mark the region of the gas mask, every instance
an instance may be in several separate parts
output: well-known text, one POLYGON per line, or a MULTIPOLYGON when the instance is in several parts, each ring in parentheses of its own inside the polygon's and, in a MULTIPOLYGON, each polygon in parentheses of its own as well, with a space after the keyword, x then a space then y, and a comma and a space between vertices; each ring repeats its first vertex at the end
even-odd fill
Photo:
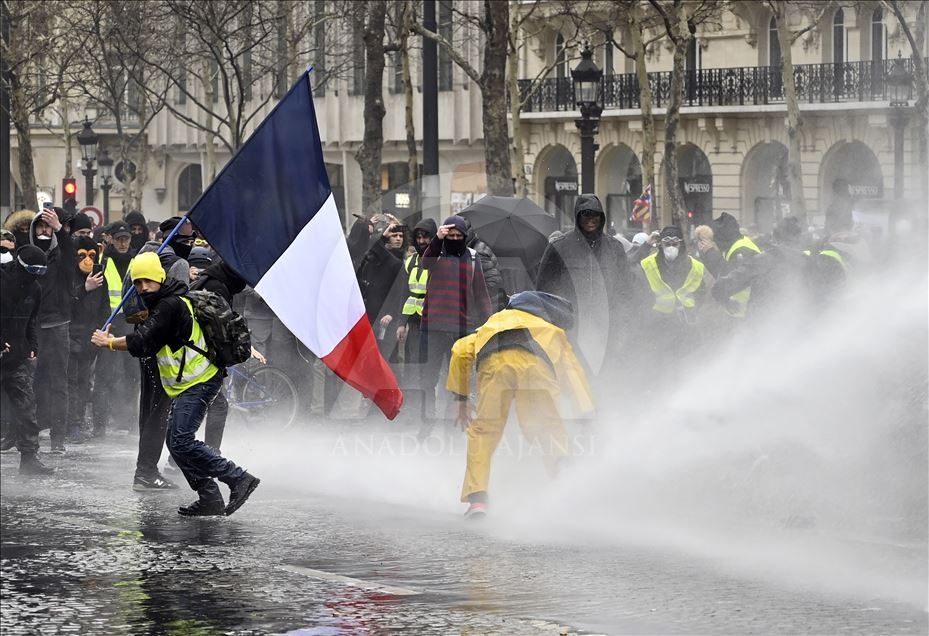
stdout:
POLYGON ((662 249, 665 260, 669 262, 673 262, 677 258, 679 254, 679 248, 676 246, 666 246, 662 248, 662 249))

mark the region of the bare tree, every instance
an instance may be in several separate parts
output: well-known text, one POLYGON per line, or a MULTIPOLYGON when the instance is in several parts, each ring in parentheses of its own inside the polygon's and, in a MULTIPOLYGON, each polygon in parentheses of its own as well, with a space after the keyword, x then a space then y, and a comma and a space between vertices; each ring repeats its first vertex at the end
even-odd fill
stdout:
MULTIPOLYGON (((526 197, 528 189, 525 167, 525 149, 521 131, 521 115, 524 108, 543 86, 543 82, 559 64, 570 62, 567 57, 561 58, 557 56, 549 63, 545 64, 528 83, 525 90, 520 90, 520 82, 518 64, 521 56, 533 39, 539 37, 549 25, 550 21, 561 16, 575 16, 578 9, 577 3, 567 3, 556 11, 552 11, 552 5, 547 6, 544 19, 539 16, 545 0, 537 0, 528 3, 523 0, 510 0, 510 27, 508 35, 508 82, 510 110, 513 137, 512 141, 513 159, 515 166, 515 183, 517 196, 526 197)), ((580 31, 575 20, 573 34, 565 40, 565 51, 575 48, 580 40, 580 31)))
POLYGON ((157 15, 154 4, 122 0, 103 0, 79 3, 72 14, 73 24, 89 34, 88 45, 80 59, 82 85, 88 104, 103 112, 97 114, 113 122, 119 144, 116 159, 124 165, 123 213, 141 208, 142 194, 147 181, 147 168, 149 155, 148 132, 149 125, 165 106, 169 84, 165 78, 147 74, 144 59, 157 60, 162 65, 170 63, 171 48, 158 39, 161 35, 155 27, 157 15))
POLYGON ((507 55, 509 44, 509 3, 503 0, 483 0, 481 15, 475 15, 456 7, 453 11, 463 23, 476 28, 483 36, 483 65, 480 73, 454 44, 440 34, 427 30, 419 23, 413 22, 413 31, 421 36, 435 41, 481 90, 483 135, 488 194, 508 196, 513 194, 512 175, 506 97, 508 91, 506 81, 507 55))
POLYGON ((899 0, 884 0, 884 4, 896 17, 902 31, 910 46, 912 63, 915 71, 914 80, 917 98, 914 109, 917 117, 917 127, 919 138, 919 160, 923 202, 929 201, 929 180, 925 175, 929 174, 929 70, 922 55, 925 44, 927 20, 929 16, 929 2, 921 0, 917 3, 906 3, 913 12, 915 19, 911 25, 906 19, 904 3, 899 0))
POLYGON ((67 2, 55 4, 22 0, 2 0, 4 15, 9 22, 10 39, 3 41, 0 50, 9 71, 2 80, 10 98, 9 117, 17 135, 20 187, 27 207, 37 205, 35 171, 30 127, 32 120, 57 101, 68 81, 67 72, 74 58, 84 46, 87 35, 78 33, 67 39, 56 32, 62 10, 71 4, 67 2))
POLYGON ((406 142, 408 154, 408 168, 410 188, 410 209, 417 213, 420 209, 420 198, 418 154, 415 132, 414 113, 414 88, 412 82, 410 46, 410 35, 412 31, 412 26, 416 19, 414 2, 404 1, 401 5, 400 23, 398 27, 398 45, 401 58, 405 105, 405 120, 406 142))
POLYGON ((724 0, 700 0, 696 2, 685 2, 685 0, 647 0, 657 14, 666 36, 672 46, 673 56, 669 99, 665 117, 664 164, 664 176, 671 212, 671 224, 682 225, 686 217, 686 212, 683 192, 678 175, 677 156, 677 131, 680 120, 680 109, 683 103, 685 84, 685 65, 687 50, 695 35, 697 26, 717 19, 725 4, 724 0))
POLYGON ((803 189, 801 153, 803 130, 803 120, 799 109, 792 58, 792 45, 803 35, 818 26, 826 12, 834 9, 834 1, 816 3, 785 0, 767 0, 767 4, 775 20, 780 48, 785 101, 787 108, 788 120, 787 133, 788 137, 787 178, 790 201, 790 214, 804 220, 807 214, 803 189), (794 30, 790 28, 790 16, 799 12, 806 16, 809 22, 801 28, 794 30))

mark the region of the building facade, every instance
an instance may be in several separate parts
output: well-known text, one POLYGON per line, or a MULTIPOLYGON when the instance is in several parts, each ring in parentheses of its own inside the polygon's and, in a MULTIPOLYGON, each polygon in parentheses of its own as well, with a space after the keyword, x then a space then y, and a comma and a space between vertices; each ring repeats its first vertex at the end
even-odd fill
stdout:
MULTIPOLYGON (((687 206, 697 223, 726 210, 763 233, 785 213, 786 109, 779 49, 772 18, 762 2, 737 2, 714 22, 698 25, 688 57, 676 159, 687 206)), ((888 199, 894 196, 894 127, 900 111, 890 107, 886 80, 899 51, 908 67, 909 46, 893 16, 887 16, 879 3, 862 2, 827 14, 791 48, 805 129, 801 140, 804 194, 812 221, 817 222, 836 193, 862 199, 888 199)), ((580 182, 580 142, 570 69, 573 62, 567 43, 579 41, 577 26, 550 16, 537 21, 520 50, 519 67, 523 85, 549 66, 551 71, 520 114, 529 196, 568 225, 580 182)), ((603 68, 603 111, 597 141, 596 188, 617 230, 636 230, 629 218, 632 202, 642 192, 642 130, 638 85, 631 60, 593 36, 598 64, 603 68)), ((156 116, 144 133, 148 142, 141 210, 156 221, 188 210, 199 195, 212 170, 217 170, 232 156, 217 143, 209 154, 206 135, 165 110, 156 116)), ((480 91, 439 47, 439 186, 441 215, 460 209, 484 192, 480 91)), ((316 108, 328 172, 346 227, 361 209, 361 172, 355 157, 363 138, 363 73, 349 72, 317 91, 316 108)), ((398 83, 399 57, 389 55, 384 88, 385 107, 382 188, 385 208, 402 217, 411 215, 408 172, 402 83, 398 83)), ((33 129, 37 184, 59 201, 66 154, 59 122, 50 121, 33 129)), ((655 187, 658 209, 662 209, 666 184, 662 182, 663 118, 670 83, 671 51, 660 41, 647 54, 658 134, 655 187)), ((904 124, 903 182, 907 197, 913 197, 926 175, 918 175, 917 132, 911 117, 904 124)), ((480 68, 479 33, 464 26, 447 33, 474 66, 480 68)), ((118 143, 110 121, 89 110, 102 147, 118 143)), ((414 116, 417 138, 421 144, 422 98, 418 59, 414 68, 414 116)), ((120 169, 110 194, 113 219, 123 210, 120 169)), ((440 29, 451 20, 449 3, 438 3, 440 29)), ((926 10, 917 15, 915 2, 907 8, 926 31, 926 10)), ((257 112, 255 124, 274 106, 272 99, 257 112)), ((103 193, 95 191, 94 207, 102 208, 103 193)), ((196 116, 191 104, 174 104, 196 116)), ((808 16, 795 15, 797 29, 808 16)), ((19 176, 14 151, 13 180, 19 176)), ((615 34, 621 43, 626 37, 619 28, 615 34)))

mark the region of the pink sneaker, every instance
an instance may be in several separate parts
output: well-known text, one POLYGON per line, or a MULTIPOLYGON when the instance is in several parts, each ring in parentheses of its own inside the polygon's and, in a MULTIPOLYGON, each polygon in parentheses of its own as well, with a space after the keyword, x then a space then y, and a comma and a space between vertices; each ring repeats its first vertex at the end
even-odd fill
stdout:
POLYGON ((467 520, 475 520, 485 518, 487 511, 487 504, 476 502, 471 503, 469 506, 463 517, 467 520))

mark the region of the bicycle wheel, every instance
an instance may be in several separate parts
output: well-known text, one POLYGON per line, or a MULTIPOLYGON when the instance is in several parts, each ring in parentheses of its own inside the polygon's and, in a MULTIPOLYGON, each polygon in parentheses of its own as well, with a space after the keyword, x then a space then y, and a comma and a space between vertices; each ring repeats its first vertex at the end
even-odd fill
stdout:
POLYGON ((298 394, 294 384, 284 371, 273 367, 263 366, 254 370, 247 379, 243 380, 237 406, 239 410, 244 412, 248 424, 260 423, 263 427, 279 430, 285 430, 291 427, 295 421, 298 408, 298 394))

